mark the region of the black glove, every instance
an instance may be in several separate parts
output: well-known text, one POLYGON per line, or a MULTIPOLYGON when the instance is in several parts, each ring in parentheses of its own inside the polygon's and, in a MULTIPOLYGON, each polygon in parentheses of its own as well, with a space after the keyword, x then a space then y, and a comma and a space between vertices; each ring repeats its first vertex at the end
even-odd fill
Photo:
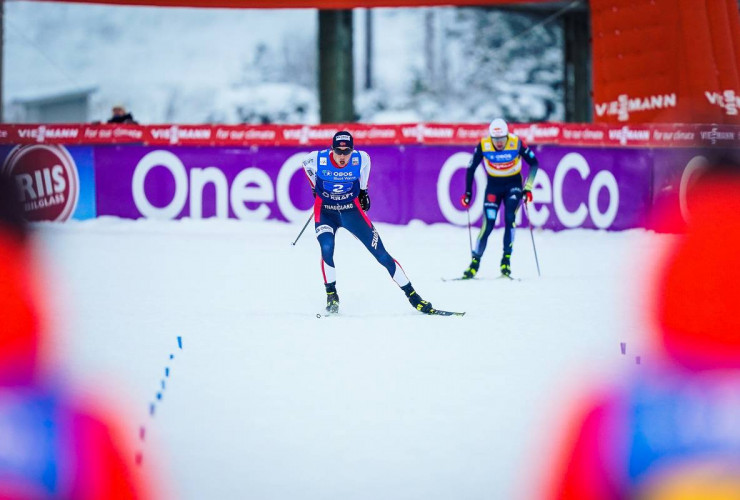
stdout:
POLYGON ((369 196, 367 190, 360 190, 359 197, 360 204, 361 208, 365 211, 369 211, 371 204, 369 196))

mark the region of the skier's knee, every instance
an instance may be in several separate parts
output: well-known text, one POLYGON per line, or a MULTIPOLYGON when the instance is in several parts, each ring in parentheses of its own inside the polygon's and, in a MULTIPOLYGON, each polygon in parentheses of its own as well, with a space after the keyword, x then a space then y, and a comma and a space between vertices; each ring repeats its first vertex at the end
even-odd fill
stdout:
POLYGON ((332 242, 320 242, 320 246, 322 255, 323 257, 324 255, 325 261, 327 256, 329 256, 333 255, 334 249, 334 243, 332 242))
POLYGON ((512 227, 514 227, 513 226, 515 222, 515 214, 512 210, 512 213, 510 214, 507 213, 505 220, 507 226, 512 227))
POLYGON ((328 237, 319 237, 318 240, 323 258, 326 260, 332 256, 334 251, 334 238, 328 237))

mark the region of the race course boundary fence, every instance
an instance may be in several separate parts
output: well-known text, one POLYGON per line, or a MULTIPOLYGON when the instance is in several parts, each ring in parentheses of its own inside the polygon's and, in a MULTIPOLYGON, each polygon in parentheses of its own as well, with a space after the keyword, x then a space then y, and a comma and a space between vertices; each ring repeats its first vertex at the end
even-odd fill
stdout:
MULTIPOLYGON (((360 124, 261 126, 239 125, 139 125, 35 124, 0 125, 0 155, 4 169, 16 178, 29 220, 86 219, 103 216, 168 219, 217 217, 250 220, 274 219, 303 223, 312 204, 312 196, 301 167, 301 160, 307 152, 328 146, 335 131, 346 128, 354 134, 356 147, 367 151, 373 160, 370 188, 374 201, 371 216, 374 221, 398 224, 414 221, 467 225, 467 214, 457 202, 464 189, 464 173, 476 143, 487 131, 487 124, 418 123, 385 125, 360 124)), ((698 170, 709 153, 722 152, 736 157, 740 151, 740 127, 731 125, 654 124, 632 125, 540 123, 511 125, 511 130, 532 146, 542 166, 535 182, 534 201, 529 213, 533 226, 556 230, 580 228, 615 230, 649 227, 656 205, 680 207, 688 177, 698 170)), ((472 221, 480 220, 485 173, 477 169, 472 221)))

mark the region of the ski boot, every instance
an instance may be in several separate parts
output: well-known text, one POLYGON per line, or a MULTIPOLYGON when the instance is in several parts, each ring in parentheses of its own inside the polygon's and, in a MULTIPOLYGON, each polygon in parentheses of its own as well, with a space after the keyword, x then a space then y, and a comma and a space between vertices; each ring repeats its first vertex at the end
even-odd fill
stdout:
POLYGON ((504 255, 501 261, 500 267, 502 276, 510 277, 511 275, 510 254, 504 254, 504 255))
POLYGON ((338 294, 336 290, 336 282, 325 284, 326 291, 327 295, 327 300, 326 311, 333 314, 338 313, 339 301, 338 294))
POLYGON ((469 268, 464 271, 462 278, 465 280, 474 278, 478 271, 480 262, 478 257, 473 257, 469 268))
POLYGON ((410 283, 402 287, 401 287, 409 301, 412 306, 417 310, 425 314, 434 314, 434 309, 431 303, 422 299, 414 289, 410 283))

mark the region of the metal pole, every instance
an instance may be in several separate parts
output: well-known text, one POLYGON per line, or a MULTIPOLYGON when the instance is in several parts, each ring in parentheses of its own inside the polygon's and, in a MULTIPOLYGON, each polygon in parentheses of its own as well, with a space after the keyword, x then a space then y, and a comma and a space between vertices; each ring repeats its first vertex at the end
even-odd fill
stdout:
POLYGON ((295 246, 297 242, 300 238, 307 227, 311 221, 314 215, 312 212, 311 214, 300 232, 296 238, 294 242, 292 242, 292 245, 295 246))
POLYGON ((373 52, 372 48, 373 40, 373 13, 371 8, 367 8, 365 15, 365 89, 369 90, 373 88, 372 68, 373 64, 373 52))
POLYGON ((473 252, 472 239, 471 223, 469 209, 470 208, 466 209, 468 222, 469 242, 470 250, 472 255, 473 252))
POLYGON ((318 53, 319 61, 319 92, 320 114, 321 123, 350 123, 355 121, 354 100, 353 18, 353 11, 349 9, 338 9, 334 10, 319 10, 319 31, 318 35, 319 49, 318 53))
POLYGON ((534 253, 538 273, 538 277, 541 277, 541 275, 536 248, 533 233, 533 227, 531 221, 528 214, 527 206, 527 202, 523 202, 525 213, 527 217, 530 230, 530 232, 534 253))

